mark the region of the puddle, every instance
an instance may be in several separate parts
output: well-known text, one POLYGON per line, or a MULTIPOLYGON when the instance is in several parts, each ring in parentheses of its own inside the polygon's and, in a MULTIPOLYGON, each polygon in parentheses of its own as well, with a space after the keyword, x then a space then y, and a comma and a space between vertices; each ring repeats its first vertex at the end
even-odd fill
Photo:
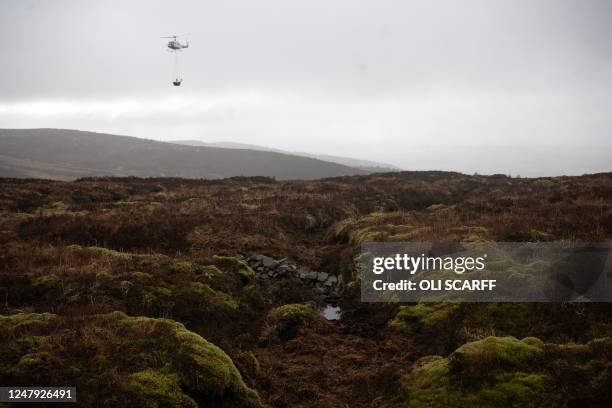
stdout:
POLYGON ((320 308, 320 313, 325 319, 330 320, 340 320, 342 312, 340 307, 329 304, 327 304, 320 308))

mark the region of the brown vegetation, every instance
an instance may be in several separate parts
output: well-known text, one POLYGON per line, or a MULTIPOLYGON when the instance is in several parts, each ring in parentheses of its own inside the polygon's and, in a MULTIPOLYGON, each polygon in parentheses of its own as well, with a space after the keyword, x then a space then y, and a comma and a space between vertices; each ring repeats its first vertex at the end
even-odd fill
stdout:
POLYGON ((358 289, 353 283, 353 261, 360 243, 370 241, 544 241, 571 240, 600 242, 612 240, 612 174, 534 179, 475 176, 438 172, 405 172, 298 182, 279 182, 266 178, 236 178, 212 181, 176 179, 84 179, 73 182, 0 179, 0 313, 6 316, 0 325, 0 382, 76 383, 89 399, 116 392, 137 405, 213 404, 230 406, 238 400, 255 406, 260 402, 274 406, 428 406, 456 400, 456 405, 530 405, 554 395, 568 405, 603 405, 610 399, 612 315, 608 305, 545 304, 371 305, 360 303, 358 289), (312 295, 297 288, 278 287, 272 282, 259 282, 234 257, 264 254, 342 276, 348 284, 342 302, 343 320, 329 323, 313 312, 312 295), (173 338, 167 326, 213 343, 231 358, 226 373, 235 365, 242 376, 199 390, 178 365, 188 354, 173 354, 173 338), (135 359, 150 333, 158 337, 161 350, 155 357, 135 359), (151 318, 132 326, 124 315, 151 318), (101 360, 94 370, 83 362, 85 356, 101 360), (160 392, 141 395, 147 386, 160 392), (186 330, 173 325, 172 319, 185 325, 186 330))

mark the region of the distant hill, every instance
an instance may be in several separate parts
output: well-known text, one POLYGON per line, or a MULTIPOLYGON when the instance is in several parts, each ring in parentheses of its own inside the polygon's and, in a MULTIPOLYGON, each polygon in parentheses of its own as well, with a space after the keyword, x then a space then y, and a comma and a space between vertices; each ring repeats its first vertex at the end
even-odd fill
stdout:
POLYGON ((314 179, 347 175, 367 174, 367 171, 336 163, 295 155, 261 150, 182 145, 132 137, 62 129, 0 129, 0 177, 43 178, 66 180, 92 176, 182 177, 215 179, 236 176, 266 176, 278 179, 314 179))
POLYGON ((245 149, 265 151, 269 151, 286 154, 295 155, 317 159, 341 164, 347 166, 354 167, 371 172, 386 172, 401 171, 402 169, 394 165, 367 160, 339 156, 327 155, 320 155, 302 152, 294 152, 277 149, 264 146, 231 142, 205 142, 197 140, 178 140, 171 143, 194 146, 216 147, 238 149, 245 149))

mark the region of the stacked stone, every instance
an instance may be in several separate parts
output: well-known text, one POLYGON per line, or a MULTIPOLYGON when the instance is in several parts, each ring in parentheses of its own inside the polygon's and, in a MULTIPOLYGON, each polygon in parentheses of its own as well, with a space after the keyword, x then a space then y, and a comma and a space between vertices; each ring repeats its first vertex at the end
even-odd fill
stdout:
POLYGON ((342 292, 343 286, 342 276, 338 276, 324 272, 314 271, 307 267, 298 265, 285 259, 277 260, 267 256, 258 254, 249 257, 245 259, 248 264, 256 273, 256 278, 263 280, 272 280, 270 279, 285 280, 292 279, 310 287, 316 295, 320 295, 328 299, 339 298, 342 292))

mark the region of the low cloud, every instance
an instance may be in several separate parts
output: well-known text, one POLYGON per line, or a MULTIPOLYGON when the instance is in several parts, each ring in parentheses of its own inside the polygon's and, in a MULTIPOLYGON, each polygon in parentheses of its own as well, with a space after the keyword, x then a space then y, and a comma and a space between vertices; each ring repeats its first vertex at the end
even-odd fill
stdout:
MULTIPOLYGON (((8 0, 0 5, 0 36, 9 44, 19 44, 0 63, 0 128, 62 127, 113 133, 165 140, 189 139, 251 143, 290 150, 346 155, 389 162, 408 169, 416 165, 410 154, 421 149, 478 146, 576 146, 584 150, 610 146, 612 69, 610 49, 612 6, 608 1, 537 0, 481 0, 428 2, 424 1, 318 1, 303 3, 263 0, 257 3, 235 0, 225 3, 185 1, 176 6, 181 12, 168 15, 166 2, 146 1, 121 2, 114 0, 93 3, 63 0, 53 2, 8 0), (189 31, 192 46, 180 56, 183 87, 172 88, 173 60, 159 35, 189 31)), ((454 170, 471 171, 473 166, 447 159, 454 170)), ((445 161, 430 159, 432 165, 444 166, 445 161)))

